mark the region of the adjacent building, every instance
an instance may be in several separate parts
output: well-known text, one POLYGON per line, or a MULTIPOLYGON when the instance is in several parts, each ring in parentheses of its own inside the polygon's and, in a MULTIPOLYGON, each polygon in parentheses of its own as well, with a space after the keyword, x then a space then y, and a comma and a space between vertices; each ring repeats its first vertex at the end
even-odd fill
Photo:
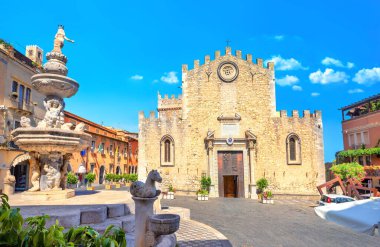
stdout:
MULTIPOLYGON (((344 150, 367 148, 380 147, 380 94, 377 94, 341 108, 342 116, 342 132, 343 136, 344 150)), ((380 156, 375 154, 373 155, 359 156, 357 162, 364 166, 367 172, 365 183, 372 182, 372 186, 380 188, 379 180, 380 180, 380 156)))
POLYGON ((202 175, 210 175, 212 182, 210 196, 256 198, 256 181, 263 176, 269 180, 270 188, 277 195, 313 196, 319 195, 315 186, 325 181, 322 116, 320 111, 311 112, 304 109, 302 116, 295 109, 289 117, 286 110, 277 111, 276 106, 274 64, 270 62, 264 67, 262 58, 253 63, 249 53, 244 60, 240 50, 233 55, 230 47, 226 47, 224 56, 217 50, 213 60, 206 56, 203 65, 196 59, 193 69, 189 70, 187 65, 182 65, 182 95, 169 97, 158 95, 158 115, 152 111, 147 118, 142 111, 139 115, 139 163, 138 170, 139 178, 143 179, 151 169, 159 169, 164 177, 165 186, 172 184, 178 192, 193 193, 199 189, 199 181, 202 175))
POLYGON ((69 112, 65 111, 65 122, 70 123, 74 126, 80 123, 85 123, 85 132, 91 134, 92 136, 91 146, 79 153, 75 153, 71 159, 69 170, 70 170, 79 175, 80 180, 84 182, 84 175, 89 172, 92 172, 96 174, 96 178, 95 183, 100 184, 104 183, 104 174, 109 173, 121 174, 124 173, 137 173, 137 159, 138 145, 137 134, 100 125, 69 112))
POLYGON ((30 77, 41 70, 43 53, 42 49, 35 45, 27 46, 25 55, 3 40, 0 39, 0 189, 2 189, 4 177, 7 169, 11 169, 12 174, 16 176, 16 183, 15 187, 16 191, 27 189, 29 184, 29 166, 28 155, 24 155, 25 152, 21 150, 12 143, 10 134, 12 130, 20 126, 20 121, 22 116, 26 116, 31 119, 31 124, 35 125, 38 122, 44 117, 45 109, 42 102, 44 97, 32 88, 30 77))

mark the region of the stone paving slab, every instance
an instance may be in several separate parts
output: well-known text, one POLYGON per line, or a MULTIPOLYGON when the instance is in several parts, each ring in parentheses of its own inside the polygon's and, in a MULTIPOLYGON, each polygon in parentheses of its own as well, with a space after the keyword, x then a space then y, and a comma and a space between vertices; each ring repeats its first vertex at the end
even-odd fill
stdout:
POLYGON ((216 230, 209 226, 199 222, 191 220, 185 220, 181 219, 180 224, 180 228, 176 233, 178 246, 183 247, 196 247, 200 246, 205 247, 225 247, 232 246, 226 237, 222 234, 216 230))

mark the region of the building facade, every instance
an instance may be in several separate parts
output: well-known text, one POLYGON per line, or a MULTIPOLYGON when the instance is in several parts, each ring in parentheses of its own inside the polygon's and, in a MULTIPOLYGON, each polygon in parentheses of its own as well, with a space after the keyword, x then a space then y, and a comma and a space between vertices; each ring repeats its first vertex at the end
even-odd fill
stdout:
MULTIPOLYGON (((344 147, 344 150, 380 147, 380 93, 341 108, 342 116, 342 131, 344 147)), ((374 154, 372 155, 359 156, 357 160, 364 167, 367 172, 365 183, 371 182, 373 187, 377 187, 380 191, 380 159, 379 155, 374 154)))
POLYGON ((256 197, 256 181, 263 176, 269 180, 270 188, 275 194, 317 195, 316 185, 325 181, 322 116, 320 110, 312 113, 308 110, 303 111, 303 116, 293 109, 291 117, 287 115, 287 111, 276 111, 274 64, 270 62, 264 68, 262 59, 257 59, 255 64, 249 54, 243 60, 241 50, 232 55, 231 48, 227 47, 224 56, 217 50, 213 61, 209 55, 205 57, 204 64, 200 65, 199 60, 194 61, 194 68, 189 70, 187 65, 182 65, 182 96, 172 97, 158 95, 158 116, 153 112, 146 118, 143 112, 139 112, 139 179, 144 178, 151 169, 160 169, 166 185, 171 184, 180 192, 193 193, 199 189, 199 181, 202 175, 210 175, 212 182, 209 195, 224 197, 256 197))
POLYGON ((31 81, 31 76, 37 73, 41 70, 43 51, 39 47, 34 45, 26 47, 26 54, 24 55, 9 44, 0 39, 0 189, 3 189, 3 180, 7 170, 11 169, 11 173, 15 175, 16 181, 15 189, 18 191, 26 190, 30 184, 29 166, 28 155, 12 143, 10 134, 12 130, 20 126, 21 117, 26 116, 31 119, 31 125, 36 125, 44 116, 46 110, 42 103, 44 96, 40 94, 32 88, 31 81))
POLYGON ((96 178, 95 183, 99 184, 103 184, 105 175, 107 173, 114 173, 118 174, 129 173, 137 173, 137 151, 138 145, 137 134, 100 125, 69 112, 65 111, 65 123, 72 123, 74 126, 80 123, 85 123, 85 132, 92 135, 92 139, 91 146, 84 150, 78 153, 74 153, 70 161, 69 171, 70 170, 79 175, 81 182, 84 182, 84 175, 87 173, 92 172, 96 174, 96 178))

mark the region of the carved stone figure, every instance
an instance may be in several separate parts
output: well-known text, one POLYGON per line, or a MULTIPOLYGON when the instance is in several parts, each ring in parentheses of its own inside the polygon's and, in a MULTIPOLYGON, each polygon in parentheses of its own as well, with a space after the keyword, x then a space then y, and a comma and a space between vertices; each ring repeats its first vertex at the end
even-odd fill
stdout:
POLYGON ((7 170, 6 175, 4 179, 4 183, 15 183, 16 181, 15 176, 11 175, 11 171, 9 170, 7 170))
POLYGON ((130 189, 131 194, 135 197, 148 198, 152 198, 157 196, 160 195, 161 191, 156 189, 155 185, 155 181, 156 182, 162 183, 162 178, 157 170, 153 170, 149 172, 149 173, 145 183, 140 181, 133 182, 130 189))
POLYGON ((21 127, 27 128, 25 127, 31 127, 31 123, 30 125, 31 120, 28 118, 24 116, 22 116, 21 118, 20 125, 21 123, 21 127))
POLYGON ((4 179, 4 192, 2 193, 9 195, 14 193, 14 188, 16 180, 14 176, 12 175, 11 174, 10 170, 7 170, 6 175, 4 179))
POLYGON ((60 185, 62 189, 66 189, 67 180, 67 176, 68 172, 67 170, 70 163, 70 160, 72 156, 72 154, 68 153, 63 156, 63 164, 61 168, 61 181, 60 185))
POLYGON ((28 190, 30 191, 36 191, 40 190, 40 177, 41 173, 40 168, 38 161, 34 155, 31 155, 31 159, 29 160, 32 172, 31 180, 32 186, 33 187, 28 190))
POLYGON ((73 125, 72 123, 65 123, 61 125, 61 129, 66 130, 71 130, 71 129, 73 125))
POLYGON ((57 153, 52 153, 48 155, 49 163, 44 165, 43 169, 46 173, 47 182, 46 180, 47 189, 48 188, 54 190, 60 190, 61 177, 61 173, 60 168, 61 170, 60 155, 57 153))
POLYGON ((46 112, 45 116, 43 120, 39 122, 38 127, 47 128, 60 128, 61 125, 64 117, 62 112, 64 107, 64 103, 62 99, 58 97, 54 96, 49 96, 43 101, 46 111, 46 112))
POLYGON ((78 131, 83 132, 85 128, 85 124, 81 122, 82 123, 80 123, 75 127, 75 131, 78 131))
POLYGON ((62 53, 61 49, 63 48, 64 44, 64 40, 66 40, 70 42, 74 43, 74 40, 72 40, 66 37, 64 29, 64 26, 60 25, 58 26, 58 30, 55 36, 54 42, 54 46, 53 51, 54 52, 62 53))

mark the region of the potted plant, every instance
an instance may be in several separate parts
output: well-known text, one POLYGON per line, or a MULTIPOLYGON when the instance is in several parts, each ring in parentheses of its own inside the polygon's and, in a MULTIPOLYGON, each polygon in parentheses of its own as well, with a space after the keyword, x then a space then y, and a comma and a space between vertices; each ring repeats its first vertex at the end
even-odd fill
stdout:
POLYGON ((126 186, 130 186, 131 185, 130 178, 129 174, 123 174, 123 178, 126 186))
POLYGON ((170 199, 170 200, 174 199, 174 193, 175 191, 171 183, 168 187, 168 192, 165 199, 170 199))
POLYGON ((210 177, 202 176, 201 181, 201 188, 197 193, 197 199, 203 201, 208 200, 209 191, 211 184, 211 179, 210 177))
POLYGON ((269 189, 267 192, 266 190, 263 194, 262 203, 265 204, 272 204, 274 203, 273 199, 273 195, 271 191, 269 189))
POLYGON ((115 183, 116 188, 121 188, 121 183, 120 183, 122 179, 122 176, 119 174, 115 174, 115 178, 116 184, 115 183))
POLYGON ((261 200, 262 200, 263 195, 262 194, 264 191, 268 186, 268 180, 266 178, 262 178, 256 181, 257 191, 258 199, 261 200))
POLYGON ((93 173, 88 173, 85 177, 87 181, 87 190, 94 190, 94 188, 95 187, 91 186, 94 181, 95 181, 96 177, 97 176, 93 173))
POLYGON ((112 183, 114 174, 109 173, 105 175, 105 177, 106 183, 105 188, 109 190, 110 188, 111 190, 113 186, 112 183))
POLYGON ((208 200, 208 196, 209 192, 207 190, 201 189, 199 191, 198 189, 197 196, 197 200, 202 201, 206 201, 208 200))
POLYGON ((71 189, 75 188, 78 182, 78 178, 74 173, 70 172, 67 175, 67 183, 69 188, 71 189))

